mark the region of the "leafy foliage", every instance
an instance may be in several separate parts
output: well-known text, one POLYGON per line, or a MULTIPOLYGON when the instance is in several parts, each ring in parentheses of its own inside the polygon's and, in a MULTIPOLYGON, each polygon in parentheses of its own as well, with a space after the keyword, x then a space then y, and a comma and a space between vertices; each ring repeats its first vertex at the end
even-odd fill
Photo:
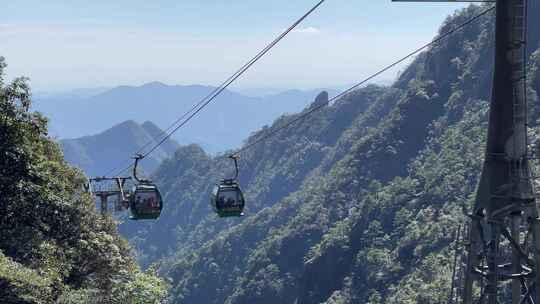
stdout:
POLYGON ((0 57, 0 230, 2 234, 0 241, 0 297, 3 303, 100 303, 158 303, 165 297, 166 285, 151 273, 140 273, 130 254, 130 249, 126 241, 120 238, 116 231, 116 226, 112 219, 96 214, 92 197, 82 191, 85 178, 79 171, 67 165, 57 144, 47 137, 47 120, 38 113, 31 112, 30 90, 25 78, 19 78, 5 85, 3 78, 4 59, 0 57))

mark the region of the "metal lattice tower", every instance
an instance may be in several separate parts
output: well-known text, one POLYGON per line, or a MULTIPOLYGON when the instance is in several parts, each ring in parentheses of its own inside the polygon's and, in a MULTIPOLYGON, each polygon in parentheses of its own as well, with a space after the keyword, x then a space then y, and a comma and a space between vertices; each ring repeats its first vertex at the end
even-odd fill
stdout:
POLYGON ((122 211, 127 209, 127 204, 126 197, 130 194, 124 191, 126 181, 131 180, 131 177, 117 177, 113 178, 103 177, 97 177, 89 180, 89 184, 86 189, 93 194, 97 198, 99 198, 100 207, 100 211, 102 215, 108 214, 109 210, 108 206, 109 204, 109 197, 116 197, 115 206, 115 211, 122 211))
POLYGON ((488 137, 484 165, 471 219, 468 254, 463 300, 465 304, 480 303, 496 304, 501 303, 540 303, 540 226, 528 159, 526 84, 526 72, 525 68, 526 48, 527 0, 497 0, 495 67, 489 121, 488 137))
MULTIPOLYGON (((468 245, 464 284, 461 297, 464 304, 481 303, 493 304, 504 303, 540 303, 540 225, 528 159, 526 83, 526 71, 525 67, 527 26, 527 0, 498 0, 494 1, 465 1, 469 2, 496 2, 495 63, 485 160, 468 231, 468 245)), ((458 2, 449 0, 393 0, 398 1, 429 2, 458 2)))

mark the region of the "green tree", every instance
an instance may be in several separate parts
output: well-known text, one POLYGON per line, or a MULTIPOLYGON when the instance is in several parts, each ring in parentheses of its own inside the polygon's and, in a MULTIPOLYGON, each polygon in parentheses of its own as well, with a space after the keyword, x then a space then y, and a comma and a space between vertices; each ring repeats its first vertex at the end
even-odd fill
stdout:
POLYGON ((130 254, 130 246, 116 233, 116 225, 110 217, 102 217, 96 213, 93 198, 82 190, 86 179, 82 173, 65 162, 59 146, 47 136, 47 119, 38 113, 31 112, 31 94, 27 79, 19 78, 5 84, 4 76, 5 62, 0 56, 0 276, 0 298, 3 303, 52 303, 57 301, 69 303, 159 303, 166 295, 166 285, 152 273, 141 273, 130 254))

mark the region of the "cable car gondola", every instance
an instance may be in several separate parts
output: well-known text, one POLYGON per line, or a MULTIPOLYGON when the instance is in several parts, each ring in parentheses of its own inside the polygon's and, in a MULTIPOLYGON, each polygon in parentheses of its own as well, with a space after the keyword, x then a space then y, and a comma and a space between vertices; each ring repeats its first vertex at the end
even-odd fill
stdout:
POLYGON ((215 186, 212 192, 211 199, 211 203, 212 207, 219 217, 239 217, 244 215, 243 211, 245 204, 245 200, 239 184, 237 181, 238 173, 238 165, 237 161, 238 157, 234 155, 228 157, 234 160, 236 173, 234 178, 221 180, 220 183, 215 186))
POLYGON ((137 171, 138 161, 143 158, 140 154, 135 157, 135 164, 133 170, 133 177, 136 182, 129 200, 129 207, 131 214, 130 219, 135 220, 157 219, 160 215, 163 207, 163 201, 160 193, 156 185, 152 181, 138 178, 137 171))

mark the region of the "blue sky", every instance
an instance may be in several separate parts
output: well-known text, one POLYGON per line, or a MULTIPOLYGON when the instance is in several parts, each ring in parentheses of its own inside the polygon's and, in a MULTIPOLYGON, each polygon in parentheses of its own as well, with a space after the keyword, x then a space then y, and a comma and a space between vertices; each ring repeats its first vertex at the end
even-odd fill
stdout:
MULTIPOLYGON (((270 1, 242 0, 156 0, 74 1, 62 0, 20 0, 3 3, 0 12, 0 54, 8 59, 8 77, 24 75, 30 77, 32 86, 38 91, 52 91, 126 84, 137 85, 152 81, 160 81, 170 84, 217 84, 308 9, 317 1, 308 0, 274 0, 270 1)), ((306 88, 343 85, 355 82, 398 57, 431 39, 446 16, 465 4, 441 3, 424 4, 416 3, 393 3, 389 0, 328 0, 325 4, 240 80, 235 86, 239 88, 265 87, 306 88)), ((380 79, 392 79, 399 71, 395 69, 380 79)))

